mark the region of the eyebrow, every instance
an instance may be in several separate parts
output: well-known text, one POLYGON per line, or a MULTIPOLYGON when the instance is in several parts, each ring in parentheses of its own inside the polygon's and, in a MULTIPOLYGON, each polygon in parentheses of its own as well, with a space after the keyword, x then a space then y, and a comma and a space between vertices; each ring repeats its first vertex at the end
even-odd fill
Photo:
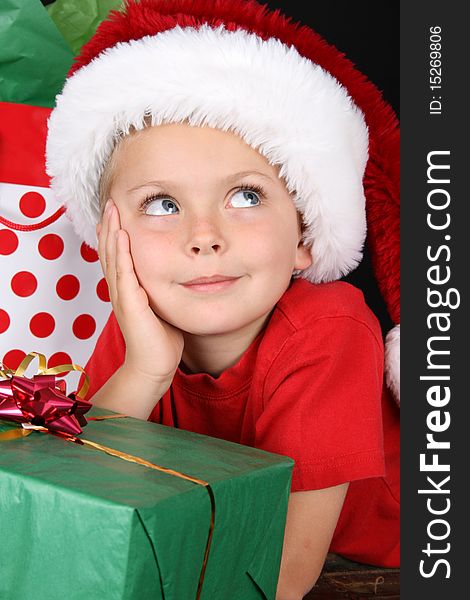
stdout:
MULTIPOLYGON (((248 170, 246 171, 241 171, 230 175, 225 178, 221 179, 221 182, 230 184, 237 180, 247 176, 257 176, 262 178, 274 184, 275 180, 267 174, 254 170, 248 170)), ((153 180, 134 187, 127 190, 128 193, 133 192, 146 187, 160 187, 164 188, 175 183, 175 182, 164 180, 153 180)))

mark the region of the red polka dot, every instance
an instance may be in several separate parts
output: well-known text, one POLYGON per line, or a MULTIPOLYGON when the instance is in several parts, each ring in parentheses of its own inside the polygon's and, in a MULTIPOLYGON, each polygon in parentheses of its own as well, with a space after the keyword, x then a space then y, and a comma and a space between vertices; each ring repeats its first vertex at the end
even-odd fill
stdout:
POLYGON ((95 262, 99 259, 97 252, 86 244, 84 241, 81 245, 80 250, 81 255, 83 259, 87 262, 95 262))
POLYGON ((0 232, 0 254, 4 255, 8 255, 13 253, 17 249, 19 242, 16 233, 8 229, 2 229, 0 232))
POLYGON ((0 333, 4 333, 7 330, 10 325, 10 318, 8 314, 5 310, 1 309, 0 310, 0 333))
POLYGON ((2 361, 4 365, 8 368, 12 370, 16 370, 26 355, 24 351, 17 349, 12 349, 5 354, 2 361))
POLYGON ((110 302, 109 289, 105 278, 102 278, 98 283, 96 289, 97 296, 104 302, 110 302))
POLYGON ((76 337, 80 339, 87 339, 91 337, 94 333, 96 329, 96 323, 94 319, 91 315, 86 314, 82 314, 75 319, 72 326, 73 332, 76 337))
MULTIPOLYGON (((48 369, 50 368, 65 364, 72 364, 72 360, 68 354, 64 352, 58 352, 52 355, 51 355, 47 362, 48 369)), ((60 377, 66 375, 68 371, 64 371, 56 375, 60 377)))
POLYGON ((18 296, 22 297, 26 297, 32 295, 36 291, 37 287, 37 280, 35 276, 31 273, 26 271, 21 271, 14 275, 11 281, 11 287, 14 293, 18 296))
POLYGON ((19 203, 20 209, 23 214, 28 217, 33 218, 37 217, 43 214, 45 210, 46 204, 44 197, 40 193, 33 191, 24 194, 21 198, 19 203))
POLYGON ((33 335, 40 338, 44 338, 49 336, 54 331, 55 327, 55 321, 53 317, 49 313, 41 312, 33 316, 30 321, 30 329, 33 335))
POLYGON ((62 239, 59 235, 53 234, 47 234, 41 238, 38 244, 38 250, 42 257, 48 260, 53 260, 58 258, 62 253, 64 249, 64 243, 62 239))
POLYGON ((59 279, 56 285, 56 290, 57 294, 61 299, 66 300, 70 300, 76 297, 78 293, 80 288, 80 284, 78 279, 73 275, 67 274, 69 275, 65 275, 59 279))

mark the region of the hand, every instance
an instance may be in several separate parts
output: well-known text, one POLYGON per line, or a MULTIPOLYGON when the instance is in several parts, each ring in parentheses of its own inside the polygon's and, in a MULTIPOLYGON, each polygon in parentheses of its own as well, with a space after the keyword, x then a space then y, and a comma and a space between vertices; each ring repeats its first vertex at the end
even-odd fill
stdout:
POLYGON ((109 289, 112 306, 126 344, 125 368, 160 385, 168 380, 168 388, 182 356, 184 342, 182 332, 158 317, 151 309, 146 291, 140 284, 136 275, 130 249, 129 235, 121 228, 119 211, 111 199, 107 204, 102 220, 97 226, 97 233, 99 242, 98 251, 102 267, 109 289))

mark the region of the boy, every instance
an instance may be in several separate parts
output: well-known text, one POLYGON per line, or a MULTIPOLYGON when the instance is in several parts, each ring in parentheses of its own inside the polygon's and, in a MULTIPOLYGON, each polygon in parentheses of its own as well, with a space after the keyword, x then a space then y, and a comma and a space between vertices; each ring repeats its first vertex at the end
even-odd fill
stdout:
MULTIPOLYGON (((268 14, 255 2, 237 3, 143 1, 128 4, 126 12, 105 23, 84 50, 51 117, 47 161, 57 194, 65 201, 78 232, 95 246, 94 228, 98 223, 99 251, 114 311, 86 368, 93 382, 89 397, 96 404, 136 416, 289 455, 295 464, 277 598, 301 598, 316 582, 328 548, 357 560, 393 566, 398 560, 398 417, 386 392, 382 400, 383 351, 379 326, 356 289, 335 281, 359 262, 365 233, 363 177, 369 150, 375 155, 370 163, 368 204, 387 195, 389 180, 378 172, 388 161, 376 153, 373 146, 394 128, 391 115, 375 97, 376 123, 369 117, 370 144, 364 116, 342 86, 329 73, 294 50, 311 43, 328 64, 327 51, 312 32, 298 31, 278 15, 268 14)), ((351 73, 351 85, 366 104, 367 85, 351 73)))

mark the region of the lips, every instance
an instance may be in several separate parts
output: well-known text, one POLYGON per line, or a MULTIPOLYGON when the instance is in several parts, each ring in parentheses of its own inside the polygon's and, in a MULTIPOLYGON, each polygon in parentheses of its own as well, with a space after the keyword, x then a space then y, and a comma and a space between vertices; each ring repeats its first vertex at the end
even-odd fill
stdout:
POLYGON ((209 277, 202 277, 191 280, 183 283, 182 285, 189 286, 189 285, 208 284, 216 283, 238 279, 239 277, 226 276, 222 275, 214 275, 209 277))
POLYGON ((232 286, 241 277, 237 277, 222 275, 215 275, 208 277, 201 277, 180 284, 187 289, 196 292, 215 292, 222 291, 232 286))

